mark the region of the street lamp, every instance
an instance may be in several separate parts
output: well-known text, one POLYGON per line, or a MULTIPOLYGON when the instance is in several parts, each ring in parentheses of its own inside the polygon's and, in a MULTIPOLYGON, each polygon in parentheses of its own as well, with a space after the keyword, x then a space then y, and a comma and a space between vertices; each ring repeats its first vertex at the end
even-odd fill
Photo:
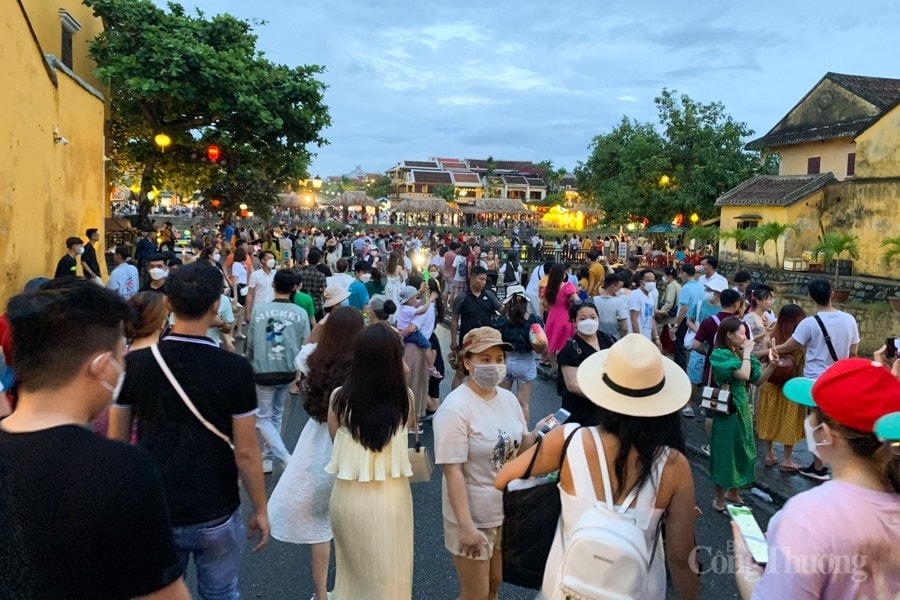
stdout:
POLYGON ((695 211, 690 217, 691 222, 694 226, 699 220, 699 216, 695 211))
POLYGON ((243 203, 242 202, 239 206, 240 210, 247 210, 248 208, 247 204, 243 203))
POLYGON ((154 137, 154 141, 163 153, 167 147, 171 145, 171 138, 164 133, 159 133, 154 137))
POLYGON ((323 181, 317 174, 316 177, 311 180, 312 187, 317 190, 322 188, 323 184, 323 181))

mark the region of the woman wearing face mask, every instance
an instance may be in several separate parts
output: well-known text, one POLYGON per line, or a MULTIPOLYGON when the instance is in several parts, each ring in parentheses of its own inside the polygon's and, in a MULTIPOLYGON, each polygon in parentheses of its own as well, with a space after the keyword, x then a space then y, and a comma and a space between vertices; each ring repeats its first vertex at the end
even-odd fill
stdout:
POLYGON ((569 422, 592 426, 598 425, 599 419, 595 404, 585 397, 577 381, 577 370, 584 360, 596 352, 607 349, 615 343, 615 339, 599 329, 599 313, 592 301, 571 307, 569 316, 576 332, 566 343, 558 356, 559 371, 557 375, 557 392, 562 398, 561 407, 570 412, 569 422))
POLYGON ((728 415, 707 410, 707 416, 712 418, 712 426, 710 446, 710 478, 714 485, 713 509, 724 513, 726 502, 742 504, 739 488, 753 483, 756 449, 752 419, 750 414, 748 384, 761 385, 775 369, 777 357, 773 350, 765 370, 753 352, 754 342, 747 337, 744 323, 736 317, 727 317, 721 321, 716 334, 716 345, 709 358, 712 376, 712 386, 722 388, 726 385, 734 405, 734 412, 728 415))
POLYGON ((499 546, 500 529, 503 519, 502 492, 493 487, 494 479, 506 462, 535 443, 537 431, 529 433, 519 402, 513 394, 499 386, 506 374, 505 353, 513 347, 503 341, 498 331, 491 327, 478 327, 466 334, 458 351, 458 357, 470 377, 447 396, 434 417, 435 450, 436 462, 443 466, 443 491, 442 506, 445 548, 450 552, 460 585, 460 599, 496 598, 502 579, 502 558, 499 546))
POLYGON ((900 559, 897 552, 900 541, 900 455, 892 444, 879 439, 873 432, 876 421, 885 415, 900 411, 900 382, 878 362, 856 358, 836 362, 816 380, 797 378, 788 381, 784 389, 786 397, 811 410, 805 424, 807 446, 830 467, 833 479, 795 496, 770 520, 767 534, 768 562, 765 568, 754 563, 739 532, 733 528, 738 589, 742 598, 840 599, 873 598, 885 599, 900 597, 900 559))

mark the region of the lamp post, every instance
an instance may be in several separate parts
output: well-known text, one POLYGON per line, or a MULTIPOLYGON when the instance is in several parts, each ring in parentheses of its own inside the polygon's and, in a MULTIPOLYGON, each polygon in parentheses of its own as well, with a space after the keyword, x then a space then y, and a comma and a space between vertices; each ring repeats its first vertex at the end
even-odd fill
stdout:
POLYGON ((695 226, 699 220, 699 216, 696 212, 692 214, 691 214, 690 218, 691 224, 695 226))
POLYGON ((161 153, 164 153, 165 149, 171 145, 171 138, 164 133, 160 133, 154 136, 154 141, 161 151, 161 153))

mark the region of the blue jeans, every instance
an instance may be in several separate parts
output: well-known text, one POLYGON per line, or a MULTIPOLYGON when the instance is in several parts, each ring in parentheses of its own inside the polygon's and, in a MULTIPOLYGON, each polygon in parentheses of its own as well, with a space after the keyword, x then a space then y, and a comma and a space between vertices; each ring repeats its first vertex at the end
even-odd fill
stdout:
POLYGON ((290 457, 290 453, 287 449, 281 436, 281 427, 285 404, 290 394, 290 383, 273 386, 256 385, 258 408, 256 426, 265 441, 264 458, 270 460, 276 457, 286 465, 290 457))
POLYGON ((198 593, 203 600, 240 600, 241 596, 238 587, 238 579, 241 567, 243 549, 245 542, 245 528, 239 508, 224 520, 220 519, 210 522, 186 526, 173 527, 174 541, 178 558, 183 568, 187 568, 188 562, 192 554, 197 569, 198 593))

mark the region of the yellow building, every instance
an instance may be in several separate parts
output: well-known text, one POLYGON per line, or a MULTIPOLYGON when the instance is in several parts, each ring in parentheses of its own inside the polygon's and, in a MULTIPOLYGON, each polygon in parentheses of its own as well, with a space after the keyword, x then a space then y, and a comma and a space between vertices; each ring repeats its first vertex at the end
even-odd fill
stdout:
MULTIPOLYGON (((854 262, 854 274, 897 277, 899 273, 887 272, 881 262, 881 243, 887 237, 900 235, 900 80, 828 73, 766 135, 747 144, 747 149, 778 153, 780 160, 779 176, 758 176, 723 194, 716 202, 721 208, 721 227, 723 231, 753 227, 772 221, 798 224, 800 233, 790 233, 779 243, 778 256, 787 260, 800 257, 817 244, 822 234, 828 232, 845 232, 859 236, 860 259, 854 262)), ((756 244, 752 242, 740 249, 742 261, 775 266, 775 253, 771 242, 764 256, 756 252, 756 244)), ((720 252, 732 257, 739 251, 733 240, 720 243, 720 252)))
POLYGON ((102 239, 106 209, 104 175, 104 141, 105 97, 99 82, 92 74, 93 66, 88 56, 88 42, 103 29, 101 22, 78 0, 61 0, 51 3, 41 0, 11 0, 0 4, 0 107, 0 217, 0 311, 8 298, 23 288, 26 281, 37 276, 52 276, 58 259, 66 252, 65 239, 70 236, 84 237, 86 228, 99 228, 102 239))

